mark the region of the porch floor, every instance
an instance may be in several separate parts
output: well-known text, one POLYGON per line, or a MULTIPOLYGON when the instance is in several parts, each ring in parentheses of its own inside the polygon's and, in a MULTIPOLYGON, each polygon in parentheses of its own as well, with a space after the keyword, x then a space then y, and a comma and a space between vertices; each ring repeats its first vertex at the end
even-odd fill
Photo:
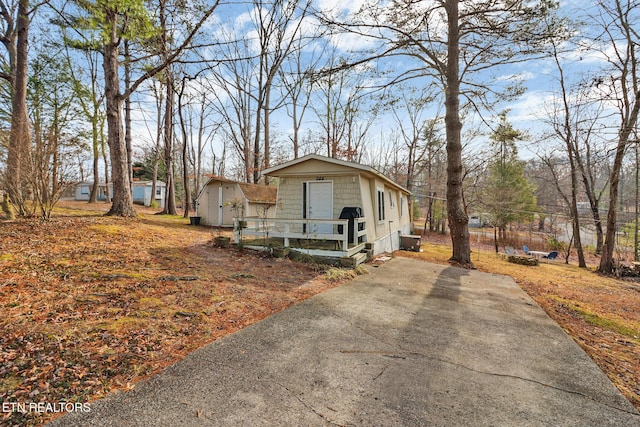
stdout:
MULTIPOLYGON (((365 243, 349 243, 348 248, 342 248, 338 241, 331 241, 319 239, 305 239, 289 238, 289 249, 307 253, 311 255, 323 256, 333 258, 339 258, 347 256, 351 256, 365 249, 365 243)), ((242 244, 246 246, 268 248, 284 248, 284 238, 271 237, 269 238, 254 238, 242 239, 242 244)))

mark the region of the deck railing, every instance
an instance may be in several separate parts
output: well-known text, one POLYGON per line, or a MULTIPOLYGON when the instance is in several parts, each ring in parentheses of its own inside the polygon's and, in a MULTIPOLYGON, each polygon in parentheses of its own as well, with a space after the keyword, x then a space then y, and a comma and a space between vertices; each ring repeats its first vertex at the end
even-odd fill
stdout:
MULTIPOLYGON (((246 227, 242 229, 242 238, 283 238, 285 247, 290 247, 290 239, 334 241, 337 246, 346 250, 349 246, 349 240, 357 244, 366 241, 366 223, 365 218, 354 218, 353 237, 349 238, 349 219, 292 219, 248 217, 243 220, 246 221, 246 227)), ((237 218, 234 222, 234 237, 236 243, 240 241, 240 228, 237 218)))

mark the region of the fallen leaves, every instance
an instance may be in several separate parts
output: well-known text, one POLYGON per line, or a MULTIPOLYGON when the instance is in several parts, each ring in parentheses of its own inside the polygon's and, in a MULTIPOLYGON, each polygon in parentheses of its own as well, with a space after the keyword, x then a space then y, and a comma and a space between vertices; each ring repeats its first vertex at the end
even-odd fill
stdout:
MULTIPOLYGON (((71 211, 79 216, 55 217, 49 221, 23 220, 0 223, 0 309, 3 313, 0 323, 0 401, 21 403, 38 402, 86 402, 114 391, 132 389, 137 380, 158 372, 200 346, 257 321, 294 303, 335 285, 309 266, 281 259, 266 258, 246 252, 215 248, 210 243, 212 235, 206 228, 187 226, 187 220, 173 217, 143 216, 139 219, 125 219, 71 211)), ((39 425, 55 414, 0 412, 0 425, 39 425)))

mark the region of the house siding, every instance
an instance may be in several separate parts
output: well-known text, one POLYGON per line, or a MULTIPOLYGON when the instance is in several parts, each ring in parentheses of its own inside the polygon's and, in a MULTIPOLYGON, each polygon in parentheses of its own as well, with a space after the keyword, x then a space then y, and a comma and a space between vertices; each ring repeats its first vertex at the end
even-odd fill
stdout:
MULTIPOLYGON (((290 219, 298 219, 303 217, 302 212, 302 183, 308 181, 310 178, 301 178, 288 177, 281 180, 278 187, 276 217, 290 219)), ((290 231, 293 232, 298 233, 302 232, 302 225, 298 224, 290 224, 290 231)))
MULTIPOLYGON (((265 171, 266 175, 279 178, 277 212, 275 217, 283 219, 301 219, 303 215, 303 183, 319 181, 331 182, 333 191, 333 218, 338 219, 344 207, 360 207, 366 220, 366 241, 374 244, 374 254, 399 249, 400 235, 409 234, 411 230, 409 206, 409 192, 383 175, 369 167, 316 155, 309 155, 300 159, 296 159, 265 171), (380 221, 378 191, 382 191, 384 199, 384 218, 380 221)), ((302 232, 302 225, 290 224, 290 232, 302 232)))
MULTIPOLYGON (((303 217, 303 183, 317 181, 317 175, 312 176, 298 177, 287 177, 281 180, 278 186, 277 218, 281 218, 298 219, 303 217)), ((323 181, 333 183, 333 218, 338 219, 344 207, 363 207, 362 196, 360 190, 360 182, 358 176, 355 175, 351 176, 336 176, 326 177, 323 181)), ((301 232, 303 226, 292 224, 290 230, 293 232, 301 232)))
POLYGON ((331 178, 333 182, 334 200, 334 218, 338 219, 344 207, 355 207, 362 208, 363 206, 362 196, 360 191, 359 178, 358 176, 337 176, 331 178))
POLYGON ((282 218, 302 218, 302 183, 308 181, 308 178, 296 178, 288 177, 281 180, 279 184, 278 191, 277 217, 282 218))

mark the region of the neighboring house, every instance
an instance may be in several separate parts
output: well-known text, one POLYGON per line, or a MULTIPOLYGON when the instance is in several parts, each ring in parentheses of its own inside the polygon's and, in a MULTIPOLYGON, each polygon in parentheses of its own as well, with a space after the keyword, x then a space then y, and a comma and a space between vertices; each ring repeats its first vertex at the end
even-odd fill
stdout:
POLYGON ((411 231, 409 204, 410 192, 373 168, 359 164, 312 154, 263 170, 264 175, 278 178, 278 204, 276 208, 276 219, 286 226, 286 232, 279 230, 277 222, 272 234, 295 238, 297 232, 318 239, 334 240, 339 244, 343 253, 336 251, 329 256, 352 256, 354 250, 360 250, 366 245, 374 255, 399 249, 401 235, 409 235, 411 231), (347 229, 336 220, 354 215, 362 217, 355 220, 355 225, 349 224, 349 237, 340 237, 347 229))
MULTIPOLYGON (((151 201, 155 200, 160 208, 164 208, 166 189, 166 183, 159 181, 156 182, 156 190, 153 199, 151 194, 152 186, 152 181, 133 181, 132 186, 132 194, 134 203, 143 205, 147 207, 151 205, 151 201)), ((93 182, 81 182, 76 185, 75 194, 75 200, 82 201, 88 201, 90 197, 91 189, 93 182)), ((107 188, 104 183, 99 183, 97 200, 102 201, 106 201, 106 192, 107 188)), ((112 183, 109 183, 109 193, 113 195, 113 188, 112 183)))
POLYGON ((153 181, 138 181, 134 180, 132 184, 132 190, 133 202, 137 204, 141 204, 148 207, 151 206, 152 199, 156 201, 159 208, 164 209, 166 194, 166 183, 162 181, 156 181, 156 187, 154 196, 151 194, 153 181))
MULTIPOLYGON (((76 184, 75 193, 75 200, 80 201, 87 201, 90 199, 91 189, 93 185, 93 182, 81 182, 76 184)), ((98 191, 97 200, 102 201, 106 201, 106 194, 107 186, 103 183, 98 184, 98 191)), ((109 185, 109 190, 110 194, 113 194, 113 188, 111 182, 109 185)))
POLYGON ((196 199, 196 208, 197 216, 201 217, 200 224, 212 226, 233 227, 234 216, 238 215, 244 217, 256 217, 262 215, 264 208, 269 207, 266 211, 267 217, 273 217, 275 213, 276 197, 277 191, 276 187, 245 183, 231 180, 220 177, 211 177, 202 189, 196 199), (239 203, 243 211, 236 213, 231 206, 234 202, 239 203))

